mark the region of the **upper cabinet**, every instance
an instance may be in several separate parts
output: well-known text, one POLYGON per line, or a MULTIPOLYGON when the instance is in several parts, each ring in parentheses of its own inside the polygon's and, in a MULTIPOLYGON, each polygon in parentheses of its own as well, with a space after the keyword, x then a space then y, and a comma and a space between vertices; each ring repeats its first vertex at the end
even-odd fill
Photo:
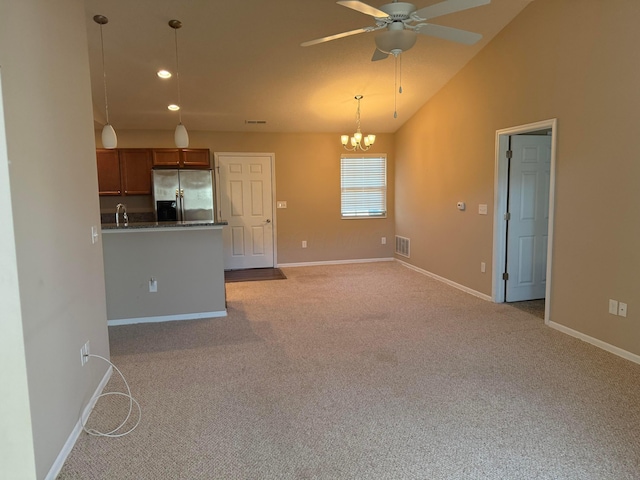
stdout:
POLYGON ((97 164, 99 195, 121 195, 121 176, 118 150, 108 149, 98 149, 96 153, 97 157, 97 164))
POLYGON ((152 149, 153 161, 153 167, 183 168, 206 169, 210 168, 210 153, 208 149, 188 149, 169 148, 165 149, 152 149))
POLYGON ((119 152, 121 171, 122 187, 125 195, 150 195, 152 192, 151 175, 152 159, 151 152, 146 149, 120 149, 119 152))
POLYGON ((96 150, 97 160, 99 195, 150 195, 152 191, 151 182, 152 155, 150 149, 100 149, 96 150))

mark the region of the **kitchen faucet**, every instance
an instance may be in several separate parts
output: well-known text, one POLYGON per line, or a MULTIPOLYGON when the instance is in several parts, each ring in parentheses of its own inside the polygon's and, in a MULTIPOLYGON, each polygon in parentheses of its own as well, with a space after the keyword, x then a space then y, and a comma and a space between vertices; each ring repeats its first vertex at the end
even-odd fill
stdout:
POLYGON ((121 208, 123 211, 124 226, 128 226, 128 217, 125 204, 119 203, 116 206, 115 220, 116 226, 119 226, 119 214, 121 208))

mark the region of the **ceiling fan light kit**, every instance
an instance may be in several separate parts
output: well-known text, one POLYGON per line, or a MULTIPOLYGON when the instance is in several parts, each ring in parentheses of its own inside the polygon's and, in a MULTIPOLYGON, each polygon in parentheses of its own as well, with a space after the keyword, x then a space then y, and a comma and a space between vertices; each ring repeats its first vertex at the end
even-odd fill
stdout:
POLYGON ((377 34, 375 38, 375 43, 378 50, 386 54, 391 54, 396 56, 408 50, 414 46, 417 40, 417 34, 412 31, 408 30, 402 29, 390 29, 384 32, 377 34))
POLYGON ((364 96, 357 94, 354 98, 357 100, 358 104, 356 115, 356 124, 357 128, 355 133, 351 137, 348 135, 341 135, 341 142, 344 148, 349 151, 355 151, 359 150, 366 151, 375 143, 376 136, 372 134, 366 135, 366 136, 361 133, 360 122, 360 102, 364 96))
POLYGON ((103 148, 108 149, 115 149, 117 146, 117 137, 114 129, 109 120, 109 114, 107 92, 107 87, 105 63, 103 34, 102 27, 108 23, 108 17, 101 15, 95 15, 93 18, 94 22, 100 25, 101 50, 102 60, 103 79, 105 103, 105 111, 106 123, 103 127, 101 137, 103 148))

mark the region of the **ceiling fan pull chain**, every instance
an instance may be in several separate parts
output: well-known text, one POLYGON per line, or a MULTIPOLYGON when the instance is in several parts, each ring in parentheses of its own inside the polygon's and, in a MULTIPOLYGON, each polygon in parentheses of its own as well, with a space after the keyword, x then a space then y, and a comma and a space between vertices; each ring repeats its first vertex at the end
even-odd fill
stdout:
POLYGON ((393 114, 394 119, 397 118, 397 95, 398 89, 397 85, 398 79, 398 54, 394 55, 395 64, 394 81, 394 116, 393 114))
POLYGON ((402 89, 402 57, 400 53, 399 58, 400 65, 399 68, 399 91, 398 89, 399 94, 402 94, 403 90, 402 89))

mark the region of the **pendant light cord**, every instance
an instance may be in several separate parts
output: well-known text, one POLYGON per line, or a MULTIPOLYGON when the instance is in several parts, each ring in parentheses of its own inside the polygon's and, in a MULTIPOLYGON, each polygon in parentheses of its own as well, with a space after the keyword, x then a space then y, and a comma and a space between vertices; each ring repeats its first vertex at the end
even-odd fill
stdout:
POLYGON ((107 88, 106 72, 105 63, 104 47, 103 34, 103 26, 104 25, 100 24, 101 49, 102 57, 103 81, 104 90, 105 104, 106 123, 109 124, 109 111, 108 107, 107 88))
POLYGON ((179 123, 182 124, 181 117, 181 111, 182 107, 181 100, 181 96, 179 66, 178 49, 177 28, 174 28, 175 47, 176 59, 176 78, 178 90, 178 106, 180 107, 178 111, 179 119, 179 123))

